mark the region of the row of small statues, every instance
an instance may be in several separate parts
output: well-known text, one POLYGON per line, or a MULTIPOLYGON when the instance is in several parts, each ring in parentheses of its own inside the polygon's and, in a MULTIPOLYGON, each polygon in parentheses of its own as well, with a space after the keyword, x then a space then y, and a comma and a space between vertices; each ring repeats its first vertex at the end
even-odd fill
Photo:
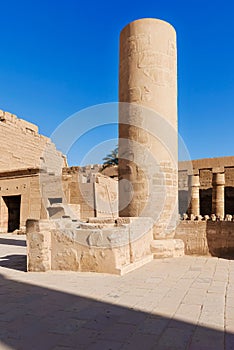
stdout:
POLYGON ((181 218, 181 216, 180 215, 180 220, 200 221, 209 221, 207 220, 216 221, 234 221, 234 215, 228 214, 224 217, 226 218, 213 214, 209 215, 205 215, 204 217, 201 215, 196 216, 193 214, 187 215, 189 214, 184 213, 181 218))

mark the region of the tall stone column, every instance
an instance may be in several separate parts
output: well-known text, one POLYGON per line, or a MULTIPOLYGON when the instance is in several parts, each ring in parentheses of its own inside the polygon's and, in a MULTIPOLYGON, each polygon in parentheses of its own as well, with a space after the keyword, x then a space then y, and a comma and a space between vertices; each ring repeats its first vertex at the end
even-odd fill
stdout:
POLYGON ((189 187, 190 203, 189 209, 188 211, 190 215, 192 214, 196 216, 200 215, 200 196, 199 192, 200 188, 200 178, 199 174, 189 175, 188 182, 189 182, 188 187, 189 187))
POLYGON ((153 217, 155 223, 154 228, 154 235, 161 237, 172 233, 178 217, 178 181, 177 154, 178 150, 177 143, 178 139, 177 124, 177 62, 176 33, 174 29, 169 23, 155 19, 147 18, 134 21, 129 24, 122 30, 120 38, 119 94, 119 210, 120 216, 138 217, 143 215, 153 217))
POLYGON ((224 218, 225 214, 225 176, 224 172, 220 173, 213 173, 212 180, 212 213, 221 218, 224 218))

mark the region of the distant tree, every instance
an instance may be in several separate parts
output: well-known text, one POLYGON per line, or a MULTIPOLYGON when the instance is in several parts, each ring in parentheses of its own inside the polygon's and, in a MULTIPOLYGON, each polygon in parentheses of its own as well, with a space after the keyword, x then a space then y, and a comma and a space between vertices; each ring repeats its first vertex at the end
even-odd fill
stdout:
POLYGON ((115 148, 115 149, 111 151, 111 153, 107 155, 107 156, 103 158, 103 169, 104 169, 111 166, 118 165, 118 147, 115 148))

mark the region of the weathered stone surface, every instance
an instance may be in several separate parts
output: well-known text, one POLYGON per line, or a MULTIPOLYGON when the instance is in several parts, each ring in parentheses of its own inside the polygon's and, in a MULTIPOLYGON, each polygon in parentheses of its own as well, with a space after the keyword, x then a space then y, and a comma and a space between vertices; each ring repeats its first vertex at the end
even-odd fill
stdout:
POLYGON ((150 249, 150 244, 153 238, 152 229, 152 220, 147 218, 139 218, 139 220, 130 218, 130 223, 125 225, 102 229, 78 228, 79 224, 75 223, 68 219, 61 220, 28 221, 27 225, 28 257, 28 270, 33 271, 60 270, 83 271, 104 272, 109 273, 120 274, 125 273, 148 262, 152 255, 150 249))
POLYGON ((120 216, 134 217, 145 216, 153 218, 155 222, 154 233, 156 237, 163 237, 171 234, 176 225, 177 211, 177 84, 177 75, 176 32, 170 24, 159 20, 146 18, 146 19, 137 20, 129 24, 122 30, 120 38, 119 99, 120 103, 119 120, 119 204, 120 216))
POLYGON ((106 224, 114 225, 116 220, 116 219, 108 217, 94 217, 92 218, 88 218, 88 223, 95 224, 101 224, 101 225, 103 224, 108 225, 106 224))
POLYGON ((19 118, 12 114, 7 112, 2 112, 2 116, 0 122, 0 139, 5 141, 1 143, 0 172, 32 168, 38 168, 42 166, 42 157, 46 157, 46 166, 50 168, 46 170, 57 172, 58 170, 58 163, 60 163, 60 170, 64 164, 64 160, 61 153, 57 151, 55 146, 49 138, 38 134, 38 127, 35 125, 19 118))
POLYGON ((62 184, 66 199, 69 204, 80 206, 79 217, 80 218, 85 221, 92 217, 115 218, 118 216, 118 183, 116 179, 113 179, 98 172, 102 167, 97 165, 92 168, 90 166, 65 168, 63 169, 62 184))
MULTIPOLYGON (((44 195, 41 192, 41 172, 52 174, 62 174, 62 167, 66 165, 65 157, 56 148, 50 139, 38 134, 38 127, 26 121, 20 119, 10 113, 2 111, 0 123, 0 139, 5 141, 1 145, 0 172, 0 232, 12 232, 16 230, 21 230, 25 227, 27 219, 43 219, 48 217, 46 210, 47 203, 43 203, 48 201, 48 197, 43 199, 44 195)), ((50 183, 51 192, 53 190, 54 182, 50 183)))
POLYGON ((217 221, 207 220, 205 221, 181 221, 176 230, 175 237, 184 241, 185 247, 185 254, 190 255, 209 255, 221 257, 229 257, 234 258, 234 221, 217 221))
POLYGON ((151 244, 151 250, 154 255, 154 258, 159 259, 163 258, 180 257, 184 255, 184 242, 180 239, 169 239, 165 240, 154 240, 151 244))
POLYGON ((26 230, 27 228, 27 243, 28 241, 27 250, 27 271, 35 271, 37 272, 42 271, 46 271, 51 270, 51 234, 50 230, 56 227, 54 222, 47 220, 28 220, 26 230))

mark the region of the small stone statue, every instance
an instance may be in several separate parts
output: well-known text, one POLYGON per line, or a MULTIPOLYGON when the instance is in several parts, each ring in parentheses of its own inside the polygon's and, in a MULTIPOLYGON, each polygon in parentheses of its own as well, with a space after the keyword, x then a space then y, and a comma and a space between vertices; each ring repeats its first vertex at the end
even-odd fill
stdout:
POLYGON ((225 221, 232 221, 232 215, 228 214, 226 214, 225 221))
POLYGON ((193 221, 195 220, 195 215, 194 214, 190 214, 190 220, 193 221))
POLYGON ((182 217, 184 221, 185 220, 188 220, 188 216, 185 212, 182 217))
POLYGON ((209 215, 205 215, 204 218, 205 222, 206 221, 210 220, 210 216, 209 215))
POLYGON ((211 219, 212 221, 216 221, 216 219, 217 219, 215 214, 211 214, 211 219))

